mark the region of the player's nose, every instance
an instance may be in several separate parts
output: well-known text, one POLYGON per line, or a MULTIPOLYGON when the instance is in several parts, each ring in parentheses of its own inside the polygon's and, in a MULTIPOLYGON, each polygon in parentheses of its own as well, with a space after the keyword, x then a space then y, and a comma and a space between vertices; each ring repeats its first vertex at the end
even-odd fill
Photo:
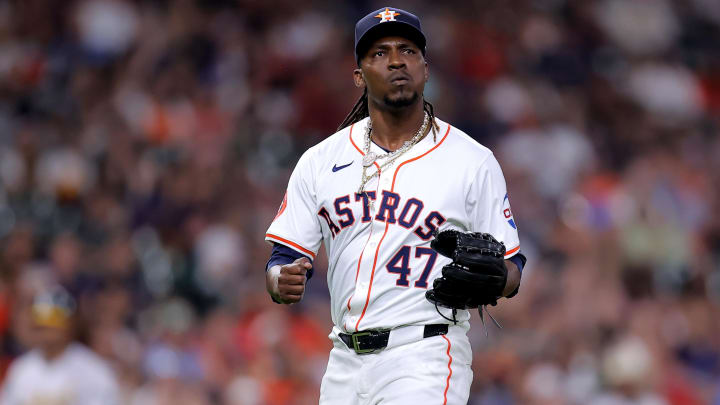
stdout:
POLYGON ((388 68, 393 69, 398 69, 402 68, 406 66, 405 62, 400 53, 397 49, 393 49, 389 51, 388 64, 388 68))

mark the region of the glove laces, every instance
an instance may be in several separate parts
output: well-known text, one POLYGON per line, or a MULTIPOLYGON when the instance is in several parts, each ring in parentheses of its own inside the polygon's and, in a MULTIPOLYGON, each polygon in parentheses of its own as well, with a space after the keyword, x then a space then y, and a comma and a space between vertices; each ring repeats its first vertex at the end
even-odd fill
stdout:
MULTIPOLYGON (((487 305, 483 305, 478 307, 478 311, 485 334, 486 338, 490 337, 489 336, 487 326, 484 319, 484 312, 486 312, 488 316, 493 322, 498 329, 503 329, 502 325, 493 317, 489 310, 487 305)), ((452 309, 452 318, 449 318, 442 313, 439 309, 437 302, 434 303, 436 310, 441 317, 451 322, 455 325, 457 325, 457 318, 456 320, 457 309, 452 309)))
POLYGON ((487 327, 485 324, 484 319, 483 311, 486 312, 490 319, 491 319, 498 329, 502 329, 503 328, 501 324, 492 316, 487 307, 487 305, 483 306, 478 307, 478 311, 485 333, 486 338, 488 338, 489 337, 487 327))

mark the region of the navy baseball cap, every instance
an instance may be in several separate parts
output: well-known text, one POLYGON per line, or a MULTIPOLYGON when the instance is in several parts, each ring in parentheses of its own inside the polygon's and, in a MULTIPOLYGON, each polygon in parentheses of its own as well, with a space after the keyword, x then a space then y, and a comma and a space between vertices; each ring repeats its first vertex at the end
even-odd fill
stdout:
POLYGON ((370 13, 357 22, 355 28, 355 51, 358 64, 362 56, 366 53, 369 46, 376 40, 382 37, 394 35, 401 36, 411 40, 420 48, 421 52, 425 55, 426 49, 426 39, 421 27, 420 21, 418 17, 411 13, 403 10, 391 7, 384 7, 370 13))

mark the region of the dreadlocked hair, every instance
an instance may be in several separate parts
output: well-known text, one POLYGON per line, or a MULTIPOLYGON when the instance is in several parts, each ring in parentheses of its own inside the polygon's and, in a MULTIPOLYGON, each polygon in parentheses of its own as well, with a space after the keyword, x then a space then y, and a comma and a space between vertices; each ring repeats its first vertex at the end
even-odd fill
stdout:
MULTIPOLYGON (((362 95, 357 101, 350 112, 348 114, 338 128, 339 131, 369 116, 368 101, 367 88, 365 88, 362 95)), ((432 104, 423 98, 423 109, 428 115, 430 119, 433 135, 433 141, 436 142, 437 134, 439 130, 439 126, 436 121, 434 113, 434 109, 432 104)))

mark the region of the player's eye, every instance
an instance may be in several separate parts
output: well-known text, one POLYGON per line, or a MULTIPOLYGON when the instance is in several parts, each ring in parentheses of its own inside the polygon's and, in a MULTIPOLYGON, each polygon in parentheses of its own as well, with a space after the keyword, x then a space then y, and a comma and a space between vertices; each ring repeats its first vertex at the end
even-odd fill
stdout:
POLYGON ((385 52, 381 50, 380 50, 373 52, 373 56, 377 57, 382 56, 386 53, 385 52))
POLYGON ((410 48, 404 48, 403 51, 404 53, 409 54, 415 54, 415 50, 410 48))

